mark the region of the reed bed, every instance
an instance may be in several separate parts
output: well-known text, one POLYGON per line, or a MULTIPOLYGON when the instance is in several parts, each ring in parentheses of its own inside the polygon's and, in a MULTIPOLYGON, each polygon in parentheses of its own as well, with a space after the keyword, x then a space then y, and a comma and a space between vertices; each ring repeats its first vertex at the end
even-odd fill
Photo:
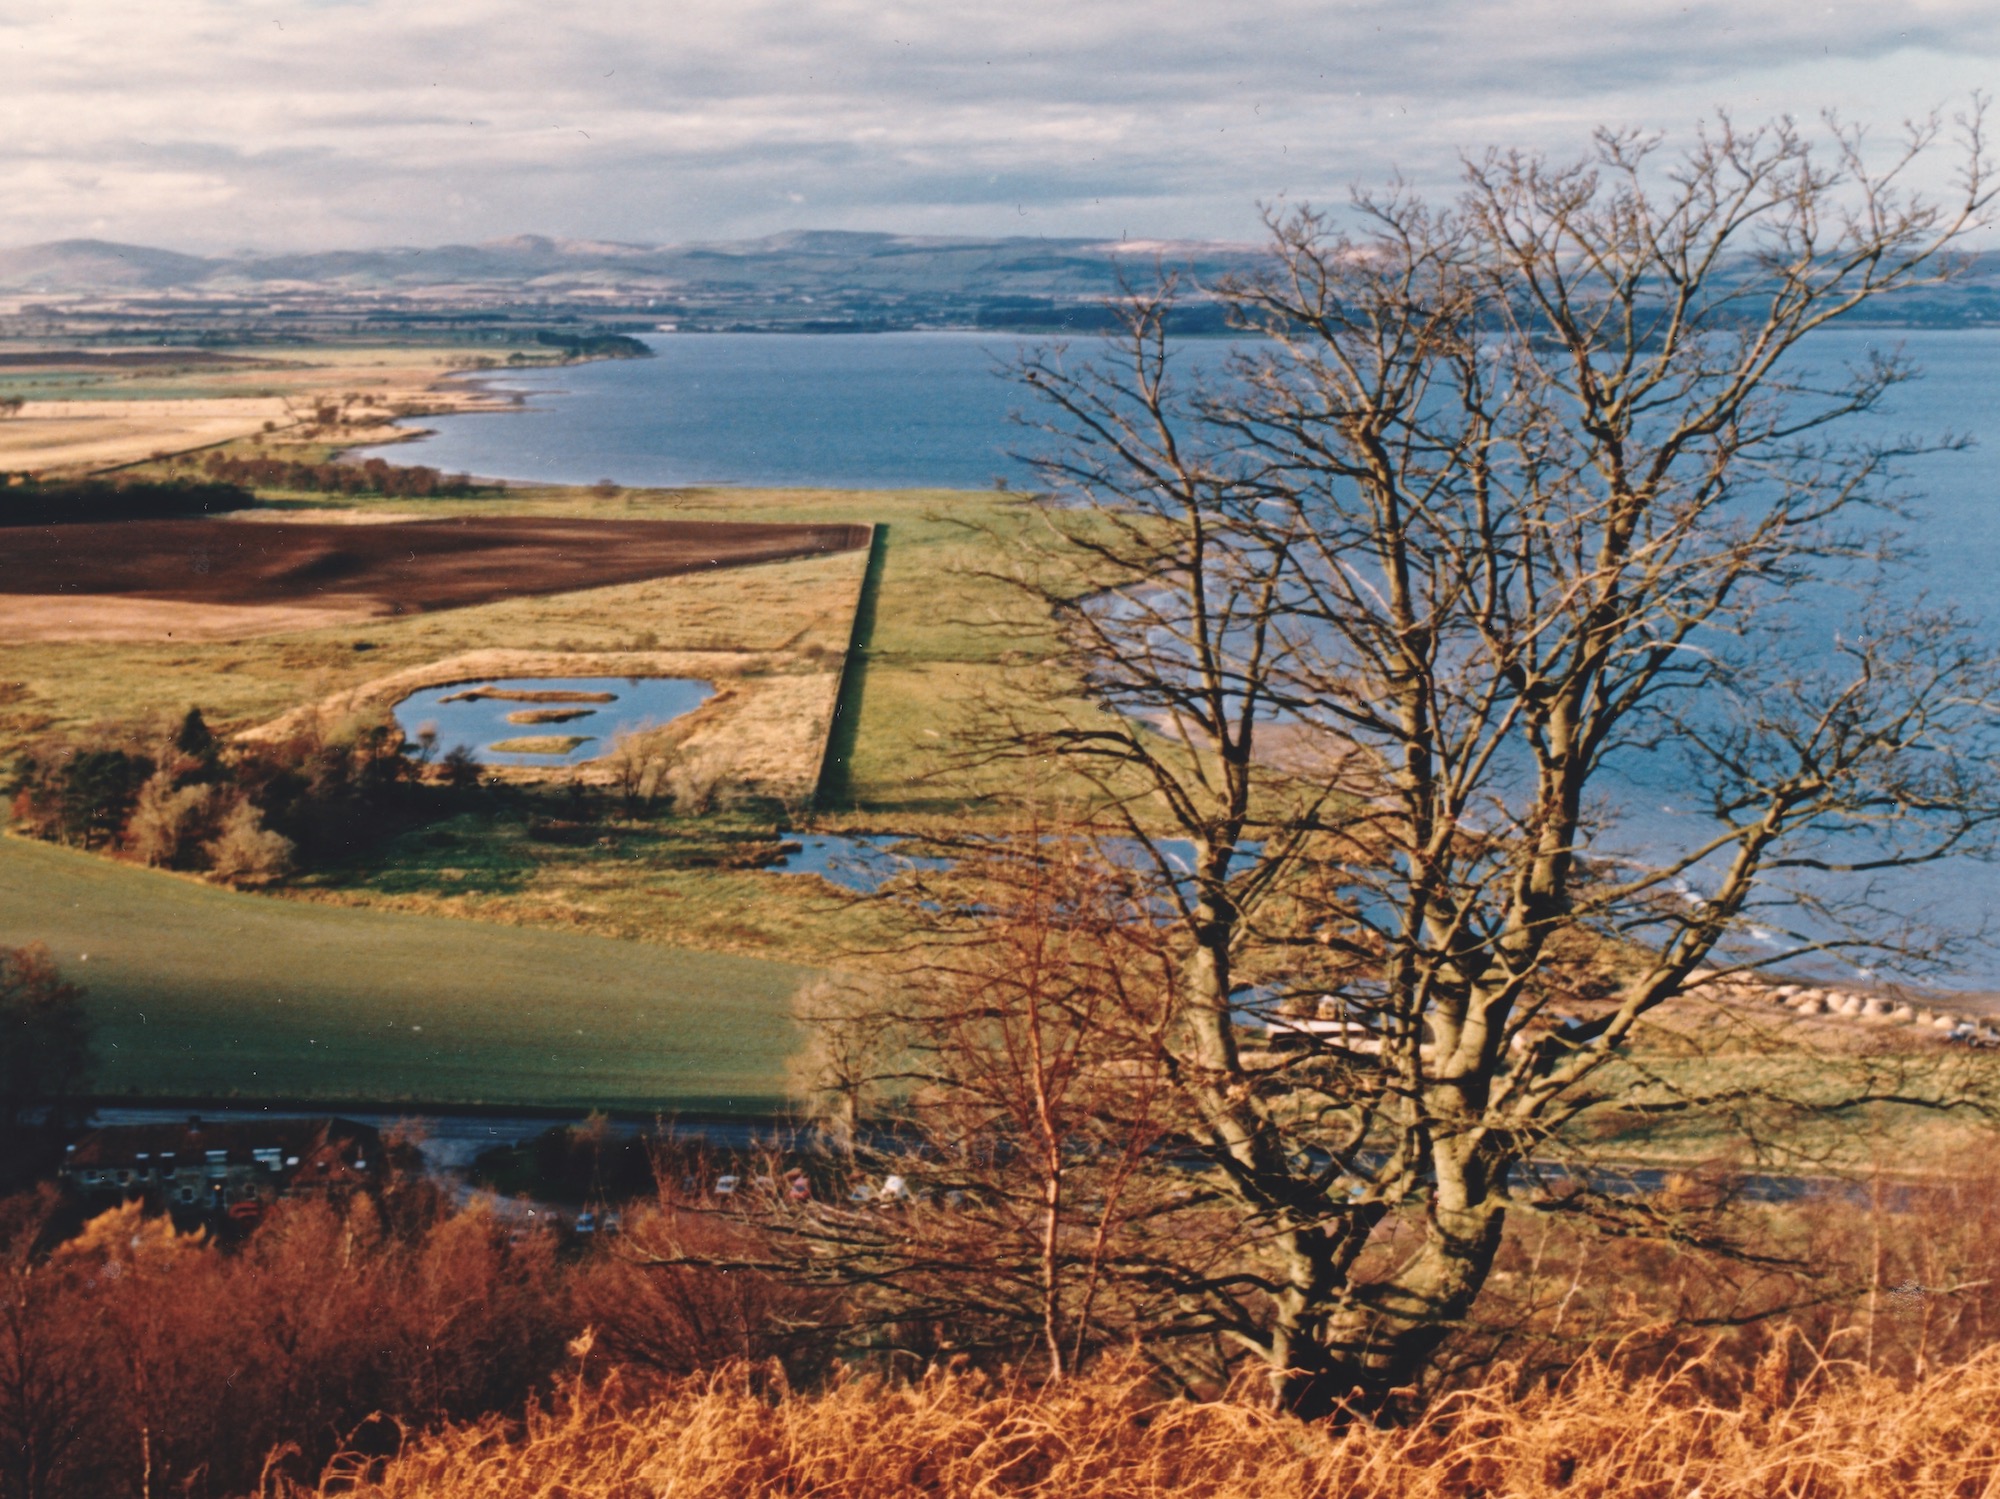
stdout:
POLYGON ((1913 1386, 1824 1364, 1797 1389, 1785 1389, 1774 1365, 1730 1406, 1705 1399, 1700 1360, 1667 1374, 1628 1379, 1602 1363, 1584 1363, 1556 1388, 1518 1397, 1500 1382, 1455 1394, 1408 1427, 1309 1426, 1238 1401, 1161 1400, 1139 1372, 1114 1372, 1033 1391, 976 1373, 935 1373, 912 1385, 856 1377, 811 1395, 771 1391, 755 1370, 738 1367, 679 1384, 643 1403, 622 1400, 617 1385, 577 1389, 518 1424, 491 1418, 411 1440, 396 1458, 339 1461, 312 1490, 273 1478, 264 1498, 457 1499, 929 1499, 1441 1499, 1615 1496, 1619 1499, 1965 1499, 2000 1492, 2000 1354, 1980 1357, 1913 1386))

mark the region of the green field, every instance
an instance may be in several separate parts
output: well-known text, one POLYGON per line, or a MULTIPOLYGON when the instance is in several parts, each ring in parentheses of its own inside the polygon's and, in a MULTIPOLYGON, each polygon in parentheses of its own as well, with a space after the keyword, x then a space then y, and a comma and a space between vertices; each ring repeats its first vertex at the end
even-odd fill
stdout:
MULTIPOLYGON (((771 841, 754 812, 616 821, 574 847, 530 837, 536 797, 524 790, 380 844, 356 864, 299 877, 290 890, 256 897, 11 839, 0 839, 0 944, 44 940, 93 993, 106 1093, 761 1110, 778 1104, 790 1036, 786 999, 808 967, 857 963, 899 936, 879 907, 856 907, 817 885, 731 860, 731 839, 771 841)), ((1019 497, 988 492, 626 491, 526 487, 476 501, 336 500, 335 505, 418 513, 867 522, 887 526, 873 615, 851 700, 859 709, 826 825, 920 831, 934 821, 1006 815, 1013 767, 954 773, 949 760, 985 701, 1014 695, 1051 645, 1047 619, 993 577, 1034 550, 1034 515, 1019 497)), ((105 719, 170 718, 199 703, 218 728, 239 729, 372 678, 458 652, 496 646, 549 650, 845 648, 856 557, 799 561, 230 642, 25 644, 10 648, 0 684, 0 759, 37 735, 105 719)))
POLYGON ((808 970, 790 965, 575 934, 253 897, 15 838, 0 838, 0 945, 47 941, 67 974, 87 985, 100 1060, 95 1089, 104 1095, 530 1105, 760 1113, 782 1106, 784 1059, 793 1042, 787 1001, 808 970))

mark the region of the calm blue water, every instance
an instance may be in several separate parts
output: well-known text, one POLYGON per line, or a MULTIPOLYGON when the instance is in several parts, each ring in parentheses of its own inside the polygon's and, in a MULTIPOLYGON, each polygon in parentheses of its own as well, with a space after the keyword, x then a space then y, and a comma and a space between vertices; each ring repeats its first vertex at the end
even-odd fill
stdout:
MULTIPOLYGON (((1034 414, 1030 393, 1004 374, 1028 343, 1006 337, 964 334, 871 335, 667 335, 650 339, 657 358, 483 377, 498 386, 530 393, 527 409, 514 413, 429 419, 437 436, 381 450, 393 458, 496 477, 583 484, 607 477, 622 483, 984 488, 1001 476, 1017 487, 1034 483, 1031 469, 1010 454, 1038 450, 1040 436, 1010 420, 1012 413, 1034 414)), ((1827 368, 1865 359, 1876 348, 1902 348, 1926 370, 1927 379, 1897 391, 1884 409, 1852 424, 1855 436, 1962 433, 1979 444, 1971 451, 1911 459, 1907 472, 1922 515, 1909 533, 1924 555, 1903 586, 1980 618, 1990 640, 2000 636, 2000 331, 1836 331, 1813 340, 1813 361, 1827 368)), ((1625 814, 1621 842, 1634 849, 1684 839, 1693 813, 1671 766, 1629 763, 1616 790, 1625 814)), ((1895 877, 1894 903, 1968 926, 2000 906, 2000 870, 1962 863, 1895 877)), ((1823 607, 1817 622, 1786 648, 1820 652, 1831 644, 1839 613, 1823 607)), ((1213 369, 1229 346, 1212 341, 1183 346, 1185 361, 1213 369)), ((1965 970, 1965 976, 2000 984, 2000 958, 1965 970)))
POLYGON ((418 443, 367 450, 392 459, 492 477, 566 483, 610 479, 633 486, 710 485, 983 489, 1002 476, 1016 486, 1032 481, 1031 471, 1009 454, 1034 438, 1009 422, 1010 414, 1030 405, 1023 387, 999 376, 1025 345, 1006 336, 940 333, 867 335, 664 335, 647 339, 657 357, 479 377, 486 384, 531 395, 526 411, 423 419, 437 434, 418 443))
MULTIPOLYGON (((816 875, 858 893, 873 894, 903 874, 950 869, 955 859, 911 852, 922 843, 895 835, 798 835, 792 836, 800 850, 779 859, 770 867, 779 874, 816 875)), ((1152 846, 1178 884, 1194 870, 1195 848, 1187 839, 1157 839, 1152 846)), ((1156 867, 1144 845, 1129 839, 1111 838, 1099 845, 1117 864, 1147 869, 1156 867)), ((1243 845, 1252 857, 1262 846, 1253 842, 1243 845)))
MULTIPOLYGON (((1984 330, 1907 332, 1834 330, 1811 340, 1809 363, 1829 372, 1877 352, 1903 351, 1925 371, 1924 379, 1896 390, 1882 409, 1851 421, 1847 434, 1858 439, 1971 437, 1972 449, 1908 459, 1899 492, 1910 500, 1913 518, 1885 523, 1918 553, 1892 583, 1901 598, 1956 606, 2000 652, 2000 333, 1984 330)), ((1642 859, 1652 849, 1696 846, 1715 826, 1680 754, 1669 744, 1650 756, 1629 751, 1611 763, 1598 788, 1615 805, 1618 825, 1608 842, 1642 859)), ((2000 868, 1965 858, 1882 875, 1883 905, 1924 922, 1961 932, 1975 932, 2000 910, 2000 868)), ((1824 586, 1794 600, 1791 632, 1779 647, 1788 661, 1804 663, 1832 659, 1839 637, 1853 637, 1856 593, 1824 586)), ((2000 988, 2000 950, 1967 952, 1946 980, 1952 984, 2000 988)), ((1768 925, 1825 936, 1829 928, 1798 911, 1772 910, 1768 925)), ((1857 893, 1856 881, 1801 874, 1798 886, 1837 895, 1857 893)), ((1873 976, 1871 969, 1828 958, 1817 966, 1833 977, 1873 976)), ((1752 946, 1791 947, 1779 931, 1752 927, 1752 946)))
POLYGON ((421 690, 397 703, 393 711, 399 726, 412 741, 427 727, 436 729, 435 750, 439 756, 462 744, 470 748, 479 763, 500 766, 554 766, 579 764, 605 754, 620 731, 661 725, 690 712, 714 694, 712 682, 665 678, 519 678, 455 684, 421 690), (585 741, 563 755, 531 755, 493 752, 494 742, 530 737, 581 736, 585 741), (504 691, 563 692, 591 695, 610 694, 612 701, 537 702, 465 695, 482 687, 504 691), (560 722, 509 723, 509 715, 556 710, 579 715, 560 722))
POLYGON ((801 847, 772 864, 773 871, 786 874, 818 876, 845 888, 866 894, 876 893, 890 881, 910 872, 948 870, 953 860, 899 851, 905 840, 897 835, 797 835, 791 837, 801 847))

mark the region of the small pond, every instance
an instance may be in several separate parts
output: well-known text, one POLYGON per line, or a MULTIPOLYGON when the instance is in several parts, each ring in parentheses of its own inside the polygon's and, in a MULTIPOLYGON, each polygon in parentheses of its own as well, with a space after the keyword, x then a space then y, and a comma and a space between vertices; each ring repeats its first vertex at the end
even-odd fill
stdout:
MULTIPOLYGON (((771 866, 778 874, 812 874, 859 893, 874 894, 893 878, 914 871, 950 869, 954 859, 906 852, 903 847, 922 847, 921 842, 899 834, 849 835, 787 835, 800 849, 771 866)), ((1153 846, 1176 881, 1192 872, 1195 850, 1189 840, 1156 839, 1153 846)), ((1099 845, 1111 861, 1141 870, 1152 867, 1143 845, 1129 838, 1105 838, 1099 845)), ((1254 858, 1261 850, 1261 844, 1247 841, 1243 846, 1247 857, 1254 858)))
POLYGON ((916 870, 950 869, 953 859, 900 853, 896 848, 907 841, 903 835, 822 835, 788 834, 786 840, 800 845, 797 852, 788 854, 770 867, 781 874, 817 875, 837 885, 864 894, 872 894, 896 876, 916 870))
POLYGON ((436 730, 435 749, 440 756, 459 745, 466 745, 480 764, 498 766, 562 766, 583 763, 607 753, 619 732, 663 725, 697 708, 715 693, 712 681, 670 678, 514 678, 471 681, 424 689, 399 701, 392 710, 413 751, 426 727, 436 730))

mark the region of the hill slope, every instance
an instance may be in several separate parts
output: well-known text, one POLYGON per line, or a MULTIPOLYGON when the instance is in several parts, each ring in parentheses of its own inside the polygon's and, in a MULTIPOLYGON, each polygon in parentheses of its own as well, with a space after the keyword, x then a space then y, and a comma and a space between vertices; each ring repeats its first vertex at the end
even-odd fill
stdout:
POLYGON ((0 837, 0 945, 47 942, 67 974, 86 985, 99 1058, 97 1092, 138 1097, 502 1104, 766 1113, 782 1105, 784 1061, 792 1040, 787 1001, 807 972, 789 965, 567 933, 255 897, 20 839, 0 837))

